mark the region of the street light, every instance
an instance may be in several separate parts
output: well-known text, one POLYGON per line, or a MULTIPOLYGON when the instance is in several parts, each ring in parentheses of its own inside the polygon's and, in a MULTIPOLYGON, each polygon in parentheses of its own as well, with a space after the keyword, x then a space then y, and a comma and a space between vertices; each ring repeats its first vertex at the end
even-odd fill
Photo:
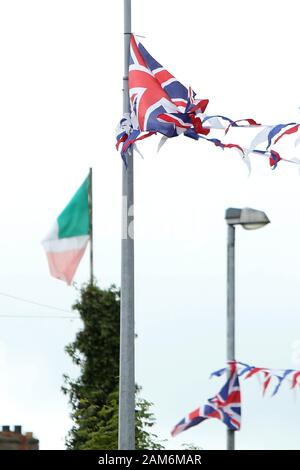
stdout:
MULTIPOLYGON (((239 225, 248 230, 257 229, 261 228, 270 222, 270 221, 264 212, 248 208, 239 209, 233 208, 228 208, 225 213, 225 217, 228 227, 227 250, 227 360, 230 361, 235 360, 235 226, 239 225)), ((235 438, 234 431, 229 429, 227 431, 227 450, 234 450, 235 438)))

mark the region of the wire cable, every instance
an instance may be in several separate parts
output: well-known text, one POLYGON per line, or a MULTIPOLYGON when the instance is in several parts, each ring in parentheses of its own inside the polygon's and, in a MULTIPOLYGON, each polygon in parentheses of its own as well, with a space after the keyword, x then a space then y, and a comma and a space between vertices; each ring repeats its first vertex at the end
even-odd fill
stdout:
POLYGON ((78 316, 72 316, 74 317, 68 316, 48 315, 29 315, 23 314, 25 315, 19 314, 21 315, 11 314, 0 314, 0 317, 7 318, 44 318, 48 319, 49 318, 58 319, 62 319, 77 320, 81 318, 78 316))
POLYGON ((19 301, 24 302, 35 305, 40 307, 47 308, 53 310, 59 311, 72 314, 74 312, 72 312, 68 310, 53 306, 46 304, 45 304, 30 300, 20 297, 0 292, 0 295, 6 297, 19 301))

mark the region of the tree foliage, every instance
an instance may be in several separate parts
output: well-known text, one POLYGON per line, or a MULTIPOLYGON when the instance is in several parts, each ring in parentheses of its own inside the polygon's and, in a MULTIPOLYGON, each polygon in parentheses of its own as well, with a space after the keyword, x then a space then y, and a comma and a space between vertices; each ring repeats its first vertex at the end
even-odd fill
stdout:
MULTIPOLYGON (((64 376, 65 384, 63 388, 64 393, 68 394, 72 412, 72 417, 74 424, 67 437, 66 442, 68 449, 96 450, 110 450, 117 449, 118 431, 118 402, 119 356, 120 300, 120 292, 113 286, 106 290, 101 289, 96 285, 87 284, 80 289, 80 298, 72 308, 78 311, 83 322, 83 328, 78 332, 74 341, 66 347, 66 351, 80 370, 79 378, 72 380, 69 376, 64 376)), ((163 448, 156 435, 149 432, 156 420, 150 410, 151 404, 142 398, 136 397, 136 449, 158 449, 163 448)))

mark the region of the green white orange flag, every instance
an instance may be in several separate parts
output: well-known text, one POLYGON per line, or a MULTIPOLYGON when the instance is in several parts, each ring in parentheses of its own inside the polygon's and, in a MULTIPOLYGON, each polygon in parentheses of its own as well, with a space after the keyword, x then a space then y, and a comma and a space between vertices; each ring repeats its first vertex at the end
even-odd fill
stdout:
POLYGON ((54 225, 48 234, 42 242, 46 252, 51 275, 66 282, 70 285, 83 255, 90 238, 90 214, 89 201, 90 179, 88 176, 74 196, 58 217, 54 225))

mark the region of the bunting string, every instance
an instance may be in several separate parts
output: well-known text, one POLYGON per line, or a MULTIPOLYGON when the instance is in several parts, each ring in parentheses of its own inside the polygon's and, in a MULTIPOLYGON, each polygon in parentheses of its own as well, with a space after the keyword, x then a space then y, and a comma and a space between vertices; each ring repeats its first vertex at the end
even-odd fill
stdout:
MULTIPOLYGON (((290 369, 273 369, 262 367, 258 367, 247 364, 242 362, 236 361, 238 377, 243 377, 245 381, 250 378, 255 376, 259 378, 262 388, 262 392, 264 396, 267 391, 271 389, 271 385, 273 386, 273 390, 270 396, 273 396, 277 394, 282 384, 285 382, 289 383, 291 389, 297 389, 300 385, 300 370, 290 369)), ((210 377, 220 377, 227 373, 228 368, 222 368, 212 373, 210 377)))

